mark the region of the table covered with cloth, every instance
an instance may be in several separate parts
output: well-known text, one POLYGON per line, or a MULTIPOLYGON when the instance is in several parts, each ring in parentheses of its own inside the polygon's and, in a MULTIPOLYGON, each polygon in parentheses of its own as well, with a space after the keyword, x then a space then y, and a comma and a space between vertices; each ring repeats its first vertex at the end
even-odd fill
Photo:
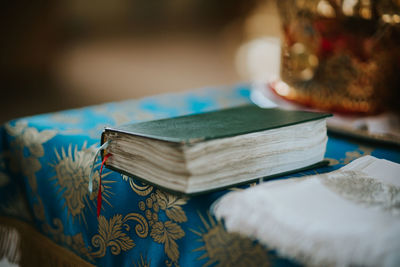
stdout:
MULTIPOLYGON (((93 193, 89 195, 88 184, 92 161, 100 142, 100 137, 103 127, 209 111, 250 103, 250 86, 246 84, 223 88, 203 88, 195 91, 154 96, 141 99, 112 103, 12 120, 0 128, 0 258, 5 257, 14 262, 40 264, 72 266, 77 264, 107 266, 282 266, 298 265, 294 261, 280 257, 277 253, 249 239, 226 231, 222 222, 216 220, 210 212, 210 207, 215 200, 231 190, 242 190, 252 184, 227 189, 191 197, 177 196, 108 169, 103 170, 101 189, 103 202, 100 217, 96 217, 97 193, 99 181, 100 160, 95 164, 93 193), (8 240, 12 228, 16 229, 15 246, 8 240)), ((396 148, 352 140, 343 137, 329 136, 325 158, 329 160, 328 166, 291 175, 296 177, 335 170, 361 156, 368 154, 400 163, 400 150, 396 148)))

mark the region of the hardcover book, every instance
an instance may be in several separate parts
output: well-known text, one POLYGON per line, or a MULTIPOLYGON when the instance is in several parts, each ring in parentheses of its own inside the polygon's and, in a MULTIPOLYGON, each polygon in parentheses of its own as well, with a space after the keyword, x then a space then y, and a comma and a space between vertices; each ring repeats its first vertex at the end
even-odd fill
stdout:
POLYGON ((305 168, 321 162, 324 156, 327 141, 326 120, 329 114, 312 112, 283 110, 275 108, 269 109, 260 108, 254 105, 247 105, 205 113, 131 124, 115 128, 106 128, 102 135, 102 143, 109 142, 107 149, 103 153, 103 157, 107 154, 111 155, 104 164, 109 168, 133 176, 160 187, 174 191, 188 194, 199 193, 246 182, 252 181, 259 178, 281 174, 305 168))

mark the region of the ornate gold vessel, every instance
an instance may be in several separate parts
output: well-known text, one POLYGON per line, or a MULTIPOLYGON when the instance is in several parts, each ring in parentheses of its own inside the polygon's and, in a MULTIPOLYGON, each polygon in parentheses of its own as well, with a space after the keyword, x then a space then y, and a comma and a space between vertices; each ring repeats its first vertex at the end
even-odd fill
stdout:
POLYGON ((286 0, 277 2, 283 27, 281 75, 282 80, 271 84, 271 86, 277 94, 289 100, 311 107, 339 112, 375 113, 388 109, 400 110, 400 0, 373 1, 369 0, 286 0))

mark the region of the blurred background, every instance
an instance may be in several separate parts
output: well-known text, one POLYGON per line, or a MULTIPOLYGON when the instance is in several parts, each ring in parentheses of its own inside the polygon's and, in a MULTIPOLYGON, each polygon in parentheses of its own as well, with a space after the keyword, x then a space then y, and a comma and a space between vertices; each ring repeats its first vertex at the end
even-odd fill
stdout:
POLYGON ((2 4, 0 54, 1 104, 0 123, 4 122, 12 118, 124 99, 141 97, 160 93, 182 91, 204 86, 231 84, 248 79, 236 62, 240 57, 240 47, 250 40, 264 36, 279 36, 280 29, 277 9, 274 1, 245 0, 215 1, 187 0, 158 1, 140 0, 108 0, 25 1, 7 1, 2 4))

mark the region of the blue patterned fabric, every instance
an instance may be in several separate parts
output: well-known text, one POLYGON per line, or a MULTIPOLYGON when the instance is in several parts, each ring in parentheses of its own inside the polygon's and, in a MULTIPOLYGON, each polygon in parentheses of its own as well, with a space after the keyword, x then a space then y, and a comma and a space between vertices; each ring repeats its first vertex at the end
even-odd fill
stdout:
MULTIPOLYGON (((102 266, 265 266, 297 265, 290 260, 281 258, 275 253, 248 239, 226 232, 221 222, 217 221, 209 212, 210 205, 220 196, 231 190, 241 190, 249 185, 216 192, 189 198, 173 195, 131 178, 109 170, 103 171, 102 184, 103 205, 100 217, 96 218, 96 194, 99 184, 99 162, 96 166, 94 174, 94 193, 89 196, 88 183, 91 162, 99 143, 100 135, 104 127, 219 109, 248 103, 250 90, 245 84, 231 88, 206 88, 191 92, 162 95, 136 100, 112 103, 20 119, 9 122, 0 128, 0 215, 14 216, 29 222, 48 237, 91 263, 102 266)), ((393 148, 372 146, 330 136, 325 157, 331 161, 329 166, 311 171, 299 173, 294 176, 332 171, 363 155, 370 154, 400 163, 400 151, 393 148)))

